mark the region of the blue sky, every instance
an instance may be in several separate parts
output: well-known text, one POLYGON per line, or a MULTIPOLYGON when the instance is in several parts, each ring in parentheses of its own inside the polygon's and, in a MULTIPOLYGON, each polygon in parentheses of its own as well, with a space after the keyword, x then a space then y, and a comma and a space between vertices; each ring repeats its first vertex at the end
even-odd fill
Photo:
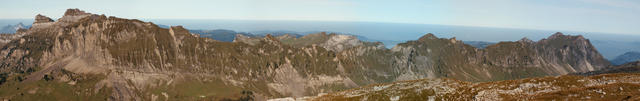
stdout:
POLYGON ((78 8, 93 13, 126 18, 145 19, 222 19, 245 20, 302 20, 325 21, 355 21, 409 23, 453 25, 532 29, 555 30, 565 30, 591 32, 601 32, 640 35, 640 1, 636 0, 2 0, 0 4, 0 19, 31 19, 37 14, 41 14, 55 18, 61 17, 66 8, 78 8))

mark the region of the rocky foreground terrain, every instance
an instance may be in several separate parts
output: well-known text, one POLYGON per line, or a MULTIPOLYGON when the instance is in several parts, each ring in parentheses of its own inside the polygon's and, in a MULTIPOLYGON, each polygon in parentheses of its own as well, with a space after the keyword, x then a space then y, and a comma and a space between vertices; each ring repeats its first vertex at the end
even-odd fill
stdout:
MULTIPOLYGON (((400 81, 407 82, 451 82, 460 85, 459 89, 472 89, 469 93, 476 91, 473 85, 482 84, 473 82, 483 82, 520 79, 534 77, 554 76, 608 69, 610 64, 595 49, 588 40, 581 36, 572 36, 559 33, 538 41, 524 39, 513 42, 502 42, 487 46, 481 50, 454 38, 439 38, 431 34, 427 34, 413 41, 407 41, 387 50, 381 42, 364 42, 354 36, 328 33, 311 34, 299 37, 294 35, 285 35, 245 36, 237 33, 233 42, 224 42, 194 34, 180 26, 164 28, 150 22, 87 13, 78 9, 68 9, 60 19, 54 20, 43 15, 37 15, 33 24, 28 30, 18 31, 14 34, 1 37, 0 62, 0 99, 15 100, 144 100, 158 101, 167 100, 264 100, 273 98, 315 96, 319 94, 336 92, 367 85, 400 81)), ((496 93, 488 93, 487 98, 497 98, 490 94, 496 93)), ((431 93, 450 93, 438 90, 431 93)))
POLYGON ((640 74, 626 74, 606 74, 586 77, 582 76, 569 75, 523 79, 492 82, 474 83, 450 79, 426 79, 396 82, 392 83, 378 84, 370 85, 359 88, 323 95, 316 97, 309 97, 305 100, 324 101, 360 101, 365 100, 388 101, 447 101, 451 100, 455 101, 464 100, 492 101, 499 100, 591 100, 614 101, 621 101, 625 100, 632 101, 640 100, 640 74))

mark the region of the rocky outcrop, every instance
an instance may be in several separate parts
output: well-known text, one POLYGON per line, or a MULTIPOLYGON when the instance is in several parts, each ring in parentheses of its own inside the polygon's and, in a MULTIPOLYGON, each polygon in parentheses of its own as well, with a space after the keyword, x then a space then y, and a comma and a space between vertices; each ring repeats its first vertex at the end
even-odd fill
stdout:
POLYGON ((86 12, 76 8, 74 9, 67 9, 64 14, 64 16, 78 16, 87 15, 91 15, 90 13, 86 13, 86 12))
MULTIPOLYGON (((95 15, 90 13, 87 13, 76 8, 77 9, 67 9, 65 13, 62 17, 58 19, 58 22, 61 24, 69 24, 74 23, 78 21, 80 21, 80 19, 87 17, 100 17, 99 15, 95 15)), ((94 19, 96 18, 91 18, 94 19)), ((102 16, 104 16, 103 14, 102 16)))
POLYGON ((38 14, 38 15, 35 16, 34 24, 45 23, 52 22, 55 21, 50 18, 43 15, 38 14))

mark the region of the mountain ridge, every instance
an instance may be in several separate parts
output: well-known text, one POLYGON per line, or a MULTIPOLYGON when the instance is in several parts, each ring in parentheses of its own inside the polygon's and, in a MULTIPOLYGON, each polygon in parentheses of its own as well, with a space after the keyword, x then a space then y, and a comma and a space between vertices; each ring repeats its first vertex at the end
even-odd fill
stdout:
POLYGON ((261 100, 280 97, 299 97, 343 90, 369 84, 428 78, 449 78, 473 82, 508 80, 532 77, 563 75, 567 73, 597 70, 608 64, 590 44, 588 40, 578 36, 566 36, 559 33, 547 39, 536 42, 525 41, 496 43, 484 49, 478 49, 454 38, 438 38, 432 34, 427 34, 417 40, 409 41, 387 49, 381 42, 364 42, 354 36, 326 33, 309 34, 301 37, 264 35, 266 37, 245 37, 238 33, 233 42, 221 42, 195 34, 181 26, 172 26, 166 29, 150 22, 87 13, 78 9, 68 9, 64 16, 56 21, 42 15, 36 15, 36 20, 31 28, 11 39, 0 51, 0 72, 5 79, 0 86, 2 90, 19 89, 0 94, 0 98, 7 99, 40 100, 36 98, 80 99, 93 100, 99 99, 108 100, 193 100, 201 99, 225 100, 261 100), (50 92, 82 92, 73 98, 66 98, 68 93, 51 94, 50 92), (56 87, 64 87, 70 89, 56 89, 56 87), (544 60, 558 60, 558 62, 544 60))

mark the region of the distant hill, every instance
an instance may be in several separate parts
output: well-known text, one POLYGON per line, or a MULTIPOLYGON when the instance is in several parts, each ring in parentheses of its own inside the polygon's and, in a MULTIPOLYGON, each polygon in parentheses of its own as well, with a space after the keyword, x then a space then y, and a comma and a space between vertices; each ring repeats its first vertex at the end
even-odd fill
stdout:
POLYGON ((30 26, 31 25, 27 26, 22 23, 20 23, 13 25, 9 25, 5 26, 0 29, 0 33, 12 34, 16 32, 17 30, 22 29, 28 29, 30 26))
POLYGON ((293 37, 299 37, 303 36, 294 32, 286 32, 274 31, 276 32, 263 31, 259 33, 235 32, 237 31, 232 30, 222 29, 217 29, 215 30, 188 30, 192 33, 195 33, 200 35, 202 37, 211 38, 215 40, 226 42, 231 42, 236 38, 237 34, 239 34, 243 36, 252 37, 264 37, 268 34, 274 36, 290 35, 293 37))
MULTIPOLYGON (((600 53, 608 59, 611 60, 615 59, 616 57, 621 55, 627 52, 632 51, 640 51, 640 40, 632 41, 612 40, 603 40, 591 39, 592 44, 597 48, 600 53)), ((623 37, 625 36, 620 36, 623 37)))
POLYGON ((618 56, 614 59, 611 60, 611 63, 614 65, 621 65, 627 63, 636 61, 640 60, 640 52, 636 51, 630 51, 632 52, 627 52, 623 54, 618 56))

